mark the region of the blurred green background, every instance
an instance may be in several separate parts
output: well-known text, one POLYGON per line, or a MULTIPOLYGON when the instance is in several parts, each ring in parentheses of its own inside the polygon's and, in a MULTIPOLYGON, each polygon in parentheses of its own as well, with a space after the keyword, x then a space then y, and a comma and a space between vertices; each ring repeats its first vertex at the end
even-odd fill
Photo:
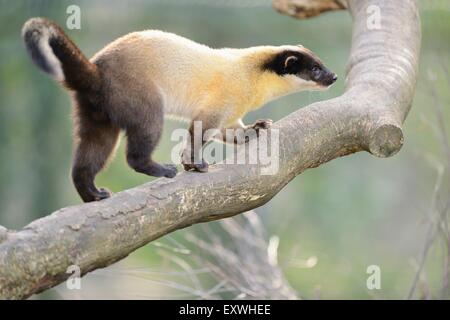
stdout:
MULTIPOLYGON (((293 181, 265 206, 256 210, 262 218, 269 236, 276 235, 280 238, 279 263, 291 285, 305 298, 376 299, 406 298, 427 243, 427 231, 441 212, 446 213, 449 196, 449 155, 446 150, 444 135, 438 120, 446 126, 450 120, 449 102, 450 1, 421 1, 423 36, 420 75, 413 106, 405 125, 405 146, 394 158, 377 159, 364 152, 338 159, 316 169, 307 171, 293 181), (379 265, 382 273, 382 289, 369 291, 366 286, 366 268, 370 265, 379 265), (307 259, 314 262, 305 266, 307 259)), ((301 21, 277 13, 270 7, 270 1, 196 0, 172 1, 11 1, 1 0, 0 8, 0 225, 17 229, 60 208, 81 203, 69 177, 72 150, 69 94, 35 67, 26 54, 20 36, 21 25, 30 17, 46 16, 65 26, 67 6, 75 4, 81 7, 81 30, 66 30, 87 56, 91 56, 109 42, 131 31, 153 28, 173 32, 213 47, 244 47, 267 44, 275 45, 300 43, 316 52, 331 70, 340 75, 340 81, 328 92, 301 93, 278 100, 247 116, 246 123, 261 118, 271 118, 277 120, 310 103, 339 95, 343 91, 346 65, 351 39, 351 18, 346 11, 325 14, 317 18, 301 21)), ((168 298, 186 297, 165 286, 148 285, 128 274, 126 270, 165 270, 153 243, 142 248, 120 263, 110 268, 112 274, 93 273, 83 278, 83 290, 75 293, 60 286, 40 296, 46 298, 168 298)), ((449 256, 448 237, 439 233, 427 252, 424 268, 415 297, 450 298, 445 281, 449 256)), ((97 179, 98 186, 106 186, 116 192, 147 182, 152 178, 132 172, 125 162, 123 142, 114 161, 97 179)), ((171 148, 175 143, 170 142, 170 130, 186 125, 167 120, 164 137, 156 153, 157 160, 169 162, 171 148)), ((181 239, 198 226, 171 234, 172 239, 181 239)), ((441 223, 446 224, 448 220, 445 215, 441 223)))

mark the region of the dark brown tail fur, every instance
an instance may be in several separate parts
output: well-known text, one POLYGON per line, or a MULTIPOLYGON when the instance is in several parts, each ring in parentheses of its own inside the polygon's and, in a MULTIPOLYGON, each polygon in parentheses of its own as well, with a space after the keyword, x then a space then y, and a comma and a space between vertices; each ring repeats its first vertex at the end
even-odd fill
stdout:
POLYGON ((51 75, 70 89, 77 91, 94 91, 99 90, 101 83, 100 75, 96 65, 92 64, 82 53, 75 44, 71 41, 60 27, 48 19, 42 18, 32 18, 25 23, 22 30, 22 35, 26 48, 34 63, 44 71, 51 75))

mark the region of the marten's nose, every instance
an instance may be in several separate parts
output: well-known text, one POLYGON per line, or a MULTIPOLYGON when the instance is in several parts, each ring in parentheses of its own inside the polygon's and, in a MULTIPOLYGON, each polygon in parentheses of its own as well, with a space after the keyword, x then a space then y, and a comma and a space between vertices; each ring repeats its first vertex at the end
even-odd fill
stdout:
POLYGON ((325 82, 324 80, 323 85, 328 86, 330 86, 336 82, 338 78, 336 74, 330 72, 327 76, 325 82))

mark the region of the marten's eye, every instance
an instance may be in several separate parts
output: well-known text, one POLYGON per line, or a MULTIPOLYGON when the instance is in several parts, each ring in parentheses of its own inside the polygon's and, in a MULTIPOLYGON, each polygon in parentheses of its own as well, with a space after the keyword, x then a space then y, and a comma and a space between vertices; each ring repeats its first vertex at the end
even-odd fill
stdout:
POLYGON ((321 74, 321 68, 318 66, 313 66, 311 70, 312 75, 313 79, 317 80, 317 78, 318 80, 321 74))

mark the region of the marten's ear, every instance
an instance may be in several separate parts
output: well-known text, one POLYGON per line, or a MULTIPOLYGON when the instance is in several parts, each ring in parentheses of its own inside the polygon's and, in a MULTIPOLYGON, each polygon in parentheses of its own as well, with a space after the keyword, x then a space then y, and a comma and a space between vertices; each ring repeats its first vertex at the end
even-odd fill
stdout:
POLYGON ((290 55, 285 58, 284 64, 284 68, 287 74, 294 73, 297 68, 296 67, 299 61, 299 59, 298 57, 294 55, 290 55))
POLYGON ((267 61, 263 64, 263 69, 270 71, 282 76, 289 74, 294 74, 298 73, 301 68, 303 58, 301 53, 292 51, 288 50, 290 51, 285 51, 278 53, 273 56, 267 61))

